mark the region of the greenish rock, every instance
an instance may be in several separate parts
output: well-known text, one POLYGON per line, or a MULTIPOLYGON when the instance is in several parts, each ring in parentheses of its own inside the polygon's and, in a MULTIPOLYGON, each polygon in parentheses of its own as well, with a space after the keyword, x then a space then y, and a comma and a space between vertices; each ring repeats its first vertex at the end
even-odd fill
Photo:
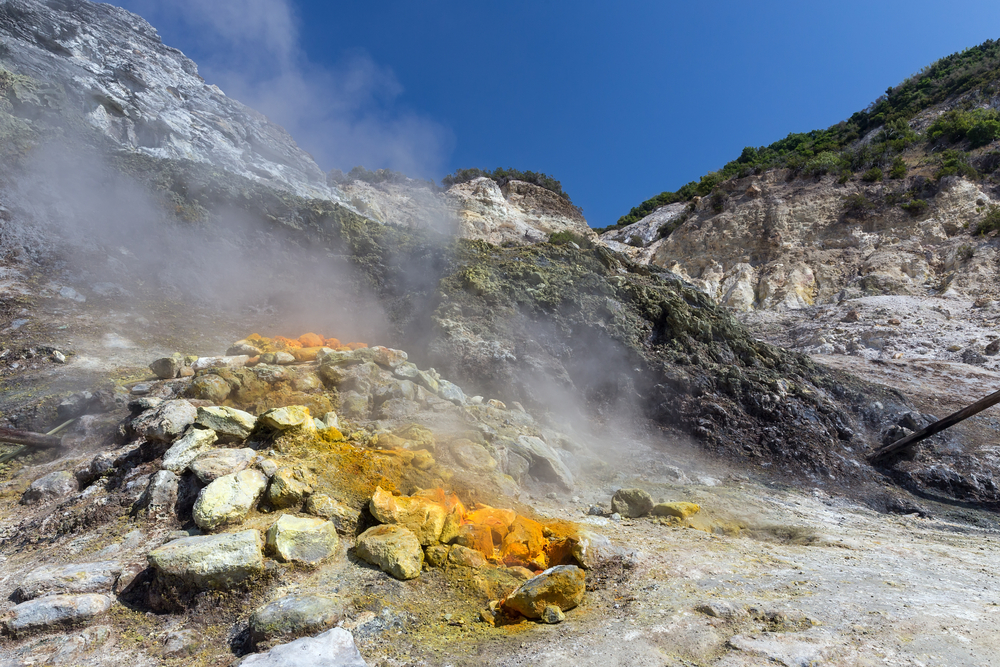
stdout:
POLYGON ((585 591, 585 572, 578 567, 570 565, 561 565, 549 569, 527 581, 508 595, 503 602, 503 608, 516 612, 529 619, 539 619, 547 606, 555 606, 564 611, 575 608, 582 601, 585 591))
POLYGON ((340 405, 341 412, 343 416, 349 419, 364 419, 368 417, 369 411, 369 401, 367 396, 362 395, 355 391, 349 391, 341 396, 340 405))
POLYGON ((342 534, 353 534, 361 513, 336 501, 326 494, 312 494, 307 498, 304 509, 305 512, 331 521, 335 526, 338 532, 342 534))
POLYGON ((540 620, 547 624, 558 624, 565 620, 565 615, 560 607, 553 605, 547 605, 541 613, 540 620))
POLYGON ((195 425, 215 431, 221 443, 243 442, 248 437, 255 427, 257 419, 249 413, 227 406, 198 407, 195 425))
POLYGON ((457 405, 464 405, 466 402, 466 397, 463 391, 456 385, 446 380, 439 380, 437 393, 442 399, 447 400, 457 405))
POLYGON ((261 535, 257 530, 247 530, 235 533, 180 538, 167 543, 147 554, 149 565, 159 574, 182 584, 200 589, 227 589, 264 572, 261 535))
POLYGON ((121 565, 115 561, 92 562, 60 565, 42 565, 21 578, 14 594, 15 599, 22 602, 47 595, 60 594, 109 593, 122 570, 121 565))
POLYGON ((398 378, 406 380, 414 381, 418 378, 420 371, 416 365, 409 362, 405 362, 394 368, 393 372, 398 378))
POLYGON ((199 454, 190 464, 188 468, 198 479, 201 483, 207 485, 221 477, 239 472, 248 468, 257 459, 257 452, 249 448, 229 449, 221 448, 207 450, 199 454))
POLYGON ((211 373, 207 373, 194 378, 185 390, 184 395, 189 398, 209 401, 213 403, 221 403, 228 398, 232 390, 230 384, 217 374, 211 373))
POLYGON ((265 428, 282 433, 299 434, 315 433, 316 428, 308 407, 297 405, 277 408, 264 412, 258 419, 258 423, 265 428))
POLYGON ((305 635, 313 635, 335 626, 341 620, 343 613, 342 603, 335 598, 319 595, 289 595, 273 601, 255 611, 250 618, 249 625, 251 642, 255 645, 276 639, 285 640, 305 635))
POLYGON ((493 458, 485 447, 466 439, 460 439, 455 441, 451 445, 451 451, 456 460, 463 468, 474 471, 488 471, 496 469, 497 465, 497 461, 493 458))
POLYGON ((618 513, 625 517, 635 518, 647 515, 653 509, 654 503, 650 495, 642 489, 636 488, 631 488, 627 489, 620 489, 612 496, 611 507, 613 513, 618 513))
POLYGON ((58 627, 88 623, 108 612, 113 602, 110 596, 99 594, 84 594, 80 595, 50 595, 18 604, 9 612, 4 622, 7 632, 11 635, 18 637, 39 631, 56 629, 58 627))
POLYGON ((316 480, 313 474, 299 467, 286 466, 279 468, 272 477, 267 494, 268 503, 275 509, 281 509, 301 506, 307 496, 311 494, 316 480))
POLYGON ((418 577, 421 571, 424 556, 420 542, 411 530, 397 525, 380 525, 368 529, 358 537, 356 551, 358 557, 376 566, 397 579, 406 580, 418 577))
POLYGON ((181 438, 174 442, 164 454, 162 460, 162 468, 177 474, 184 472, 197 456, 211 448, 213 444, 218 440, 215 431, 191 426, 181 438))
POLYGON ((225 524, 242 521, 264 493, 267 483, 267 478, 261 471, 251 469, 220 477, 201 490, 194 505, 193 514, 195 523, 203 530, 212 530, 225 524))
POLYGON ((671 516, 682 519, 685 519, 699 512, 701 508, 697 504, 689 502, 668 502, 654 505, 651 510, 651 514, 655 516, 671 516))
POLYGON ((316 518, 302 518, 284 514, 268 530, 266 536, 266 545, 268 552, 283 562, 299 562, 309 564, 316 564, 329 557, 337 550, 339 543, 336 528, 332 522, 316 518))
POLYGON ((439 544, 426 547, 425 550, 425 561, 432 567, 443 567, 447 561, 450 549, 449 546, 439 544))
POLYGON ((159 379, 172 379, 178 377, 182 368, 185 366, 183 356, 176 354, 170 357, 160 358, 148 365, 150 369, 159 379))
POLYGON ((440 384, 436 372, 435 374, 432 369, 429 371, 418 371, 415 382, 432 393, 438 394, 440 390, 440 384))

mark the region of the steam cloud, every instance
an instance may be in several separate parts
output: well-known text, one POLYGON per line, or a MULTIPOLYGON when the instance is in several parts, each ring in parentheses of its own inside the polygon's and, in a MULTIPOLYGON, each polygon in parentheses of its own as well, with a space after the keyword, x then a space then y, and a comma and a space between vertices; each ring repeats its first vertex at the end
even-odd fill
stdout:
POLYGON ((221 0, 209 3, 198 0, 178 0, 168 3, 140 0, 127 4, 156 25, 169 23, 182 24, 195 41, 218 44, 209 57, 198 59, 201 72, 209 82, 218 84, 226 94, 261 112, 285 128, 326 169, 335 166, 346 170, 360 164, 371 169, 388 168, 424 178, 439 172, 454 142, 453 134, 441 124, 401 107, 399 101, 404 89, 391 70, 374 62, 366 53, 356 53, 344 58, 334 68, 312 62, 300 46, 299 20, 291 0, 221 0))

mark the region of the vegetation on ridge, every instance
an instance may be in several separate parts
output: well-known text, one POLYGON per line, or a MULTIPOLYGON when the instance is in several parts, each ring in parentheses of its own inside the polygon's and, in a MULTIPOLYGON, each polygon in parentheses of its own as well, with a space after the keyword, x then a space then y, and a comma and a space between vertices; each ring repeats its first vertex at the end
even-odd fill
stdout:
MULTIPOLYGON (((623 227, 638 221, 662 206, 710 194, 719 183, 734 177, 743 177, 777 168, 788 168, 805 177, 837 172, 845 182, 853 173, 862 172, 872 180, 879 180, 874 168, 889 172, 890 178, 900 178, 906 174, 898 155, 919 138, 908 125, 912 118, 929 107, 970 91, 991 95, 997 93, 1000 76, 1000 41, 989 40, 982 44, 940 59, 895 87, 889 89, 866 109, 829 128, 805 133, 794 133, 766 147, 745 147, 738 158, 723 167, 683 186, 675 192, 663 192, 633 208, 614 225, 598 231, 623 227), (859 140, 881 126, 882 131, 865 145, 855 145, 859 140)), ((1000 113, 990 109, 948 111, 928 129, 927 138, 932 141, 945 140, 952 142, 968 140, 972 149, 1000 138, 1000 113)))
POLYGON ((523 171, 511 168, 498 168, 491 172, 477 168, 458 169, 452 174, 445 176, 442 180, 442 184, 446 189, 457 184, 468 182, 478 178, 485 177, 494 180, 501 188, 510 181, 517 180, 533 184, 553 192, 568 202, 572 203, 570 197, 562 188, 561 182, 543 172, 523 171))

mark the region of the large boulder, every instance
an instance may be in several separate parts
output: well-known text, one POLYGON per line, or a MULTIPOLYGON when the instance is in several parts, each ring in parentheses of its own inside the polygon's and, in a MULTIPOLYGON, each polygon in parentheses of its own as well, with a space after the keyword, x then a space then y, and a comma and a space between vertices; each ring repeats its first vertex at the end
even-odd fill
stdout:
POLYGON ((450 447, 452 453, 459 465, 469 470, 487 472, 495 469, 498 465, 496 460, 492 457, 487 449, 481 445, 466 439, 460 439, 453 442, 450 447))
POLYGON ((198 479, 203 484, 209 484, 219 478, 228 475, 237 473, 248 468, 256 460, 257 452, 251 448, 229 449, 214 448, 202 452, 189 464, 189 469, 198 479))
POLYGON ((238 667, 368 667, 356 647, 351 633, 343 628, 334 628, 315 637, 301 638, 289 643, 280 645, 263 654, 250 655, 239 662, 238 667))
POLYGON ((215 431, 221 443, 243 442, 255 428, 257 418, 247 412, 226 406, 198 407, 195 424, 201 427, 215 431))
POLYGON ((194 422, 197 415, 197 409, 188 401, 181 399, 164 401, 149 414, 145 413, 133 420, 133 428, 137 434, 149 440, 159 442, 172 442, 181 436, 194 422))
POLYGON ((266 428, 280 433, 299 434, 309 434, 317 431, 308 407, 298 405, 279 408, 266 411, 258 419, 258 424, 266 428))
POLYGON ((635 518, 645 516, 653 509, 654 503, 649 493, 642 489, 636 488, 620 489, 613 495, 611 503, 612 511, 620 514, 625 517, 635 518))
POLYGON ((332 522, 316 518, 302 518, 285 514, 272 524, 266 535, 266 544, 268 552, 283 562, 296 562, 315 564, 327 558, 337 550, 339 543, 336 528, 332 522))
POLYGON ((212 530, 227 523, 241 521, 256 504, 263 494, 267 484, 267 477, 260 471, 252 469, 220 477, 201 490, 194 505, 193 515, 195 523, 204 530, 212 530))
POLYGON ((574 483, 573 476, 554 449, 537 437, 521 435, 516 441, 509 441, 508 444, 515 453, 521 455, 529 461, 529 472, 539 478, 557 483, 567 490, 572 490, 574 483))
POLYGON ((51 595, 18 604, 10 612, 4 623, 9 634, 19 636, 36 631, 47 630, 62 626, 84 624, 105 613, 110 609, 113 599, 107 595, 97 594, 85 594, 81 595, 51 595))
POLYGON ((167 543, 148 554, 148 562, 158 573, 186 585, 201 589, 227 589, 263 572, 264 564, 262 549, 263 545, 259 531, 247 530, 236 533, 181 538, 167 543))
POLYGON ((162 468, 178 474, 184 472, 192 461, 200 454, 208 450, 218 440, 214 431, 191 426, 182 437, 172 444, 168 450, 164 453, 162 461, 162 468))
POLYGON ((505 609, 516 612, 530 619, 540 619, 547 606, 555 606, 564 611, 574 608, 582 601, 585 590, 585 572, 578 567, 570 565, 561 565, 549 569, 524 583, 507 596, 503 603, 505 609))
POLYGON ((74 473, 70 471, 57 471, 46 475, 34 481, 24 493, 21 500, 22 504, 30 505, 43 503, 62 498, 76 493, 79 489, 79 483, 74 473))
POLYGON ((418 497, 395 496, 378 486, 369 503, 369 508, 372 514, 380 523, 401 525, 413 533, 422 545, 429 545, 439 542, 447 514, 446 507, 429 499, 418 497))
POLYGON ((232 391, 232 388, 227 381, 218 375, 214 374, 205 374, 195 378, 188 386, 185 390, 184 394, 190 398, 209 401, 213 403, 220 403, 226 400, 232 391))
POLYGON ((409 529, 396 525, 380 525, 368 529, 358 537, 356 551, 357 556, 378 567, 397 579, 406 580, 420 576, 424 555, 419 540, 409 529))
POLYGON ((56 594, 74 594, 110 592, 118 576, 122 571, 120 564, 112 561, 61 565, 44 565, 33 570, 24 576, 14 594, 17 600, 26 601, 45 595, 56 594))
POLYGON ((254 645, 277 638, 289 638, 321 632, 335 626, 342 618, 343 604, 337 599, 320 595, 290 595, 274 601, 256 610, 250 617, 250 639, 254 645))

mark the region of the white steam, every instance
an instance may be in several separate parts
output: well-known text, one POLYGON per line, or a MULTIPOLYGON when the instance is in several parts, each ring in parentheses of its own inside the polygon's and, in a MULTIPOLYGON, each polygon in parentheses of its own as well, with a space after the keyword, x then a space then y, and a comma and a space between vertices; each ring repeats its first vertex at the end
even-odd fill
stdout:
POLYGON ((209 3, 198 0, 176 0, 167 4, 145 0, 132 4, 154 25, 168 22, 183 25, 194 41, 214 44, 211 55, 199 59, 200 73, 211 83, 219 85, 227 95, 259 111, 282 126, 326 169, 336 167, 346 170, 360 164, 372 169, 389 168, 414 176, 425 177, 439 172, 454 141, 451 131, 433 120, 403 108, 399 102, 404 90, 392 70, 376 63, 364 52, 346 55, 333 67, 311 61, 300 45, 299 20, 291 0, 219 0, 209 3))

